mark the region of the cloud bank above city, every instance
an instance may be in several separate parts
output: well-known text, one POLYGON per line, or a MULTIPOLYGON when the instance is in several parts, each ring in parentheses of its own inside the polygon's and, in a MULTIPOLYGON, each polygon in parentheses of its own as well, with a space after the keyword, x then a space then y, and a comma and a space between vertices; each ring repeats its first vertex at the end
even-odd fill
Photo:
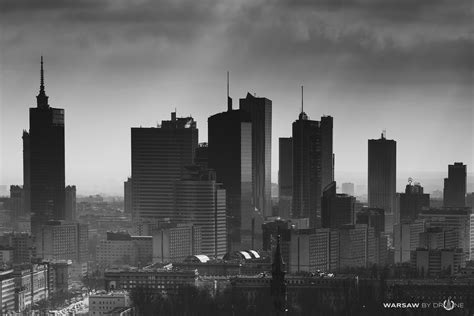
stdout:
POLYGON ((275 182, 278 169, 278 137, 291 136, 291 124, 298 116, 300 103, 299 86, 305 85, 305 111, 314 120, 325 114, 334 116, 334 149, 336 156, 336 179, 350 181, 342 173, 365 173, 367 169, 367 138, 378 138, 382 130, 387 129, 387 137, 398 141, 398 170, 411 173, 433 171, 447 171, 447 165, 456 161, 463 161, 471 172, 473 161, 473 100, 474 46, 471 1, 423 0, 343 0, 291 1, 273 0, 251 1, 136 1, 48 0, 44 1, 6 0, 1 3, 1 73, 0 184, 22 183, 22 130, 28 128, 28 108, 34 106, 39 86, 39 56, 45 57, 46 89, 51 106, 65 108, 66 132, 66 178, 68 184, 78 184, 78 191, 121 192, 122 182, 130 173, 130 126, 154 126, 177 107, 178 116, 191 114, 197 120, 201 141, 207 141, 207 117, 226 109, 225 73, 228 69, 231 75, 230 90, 235 104, 249 92, 270 98, 273 102, 272 168, 275 182))

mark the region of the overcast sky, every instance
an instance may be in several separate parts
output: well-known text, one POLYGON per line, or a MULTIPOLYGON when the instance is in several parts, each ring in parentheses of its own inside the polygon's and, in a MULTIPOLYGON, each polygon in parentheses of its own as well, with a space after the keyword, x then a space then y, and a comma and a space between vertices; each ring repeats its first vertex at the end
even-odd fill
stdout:
POLYGON ((197 120, 200 141, 207 141, 207 117, 226 109, 226 70, 230 71, 232 96, 235 104, 250 91, 273 100, 272 181, 277 182, 278 158, 278 137, 291 136, 291 123, 297 118, 300 108, 300 85, 305 85, 305 112, 314 120, 324 114, 334 116, 334 148, 336 156, 336 180, 349 181, 351 174, 364 175, 367 171, 367 138, 378 138, 384 128, 388 138, 397 140, 398 170, 417 178, 417 174, 428 171, 447 172, 447 165, 456 161, 465 162, 471 172, 474 160, 473 97, 474 47, 473 2, 460 0, 270 0, 227 1, 209 0, 190 1, 58 0, 2 0, 0 6, 0 112, 0 184, 22 184, 22 129, 28 129, 28 108, 35 106, 39 87, 39 59, 44 54, 46 90, 52 107, 65 108, 66 136, 66 183, 78 185, 78 192, 122 193, 122 180, 130 175, 130 126, 153 126, 163 119, 169 119, 171 111, 177 108, 178 116, 191 115, 197 120))

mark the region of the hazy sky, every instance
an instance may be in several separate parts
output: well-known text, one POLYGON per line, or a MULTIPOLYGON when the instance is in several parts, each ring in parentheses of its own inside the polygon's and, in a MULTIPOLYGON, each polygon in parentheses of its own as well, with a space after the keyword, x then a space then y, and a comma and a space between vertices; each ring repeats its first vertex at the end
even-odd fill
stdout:
POLYGON ((45 60, 46 90, 52 107, 65 108, 66 136, 66 183, 78 185, 78 192, 96 192, 122 193, 122 181, 130 174, 130 126, 152 126, 163 119, 169 119, 171 111, 177 108, 178 116, 191 114, 198 122, 200 141, 207 141, 207 117, 226 109, 226 70, 230 71, 232 96, 235 104, 249 91, 273 100, 273 128, 272 159, 273 181, 277 180, 278 158, 278 137, 291 136, 291 123, 297 118, 300 108, 300 85, 305 85, 305 112, 314 120, 324 114, 334 116, 334 148, 336 155, 336 180, 351 180, 349 175, 365 175, 367 168, 367 138, 378 138, 382 130, 386 128, 388 137, 397 141, 398 170, 417 178, 417 173, 429 171, 447 172, 447 165, 457 160, 466 163, 470 172, 474 161, 473 93, 474 49, 473 2, 460 0, 270 0, 227 1, 209 0, 190 1, 58 0, 2 0, 0 6, 0 125, 0 184, 22 184, 22 129, 28 129, 28 108, 35 106, 39 85, 39 60, 42 53, 45 60))

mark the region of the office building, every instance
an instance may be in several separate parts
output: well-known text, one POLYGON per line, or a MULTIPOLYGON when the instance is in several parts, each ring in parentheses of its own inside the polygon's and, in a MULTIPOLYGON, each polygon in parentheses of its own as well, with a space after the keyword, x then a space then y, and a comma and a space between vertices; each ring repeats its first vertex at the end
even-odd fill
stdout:
POLYGON ((289 219, 292 215, 291 208, 292 204, 293 186, 293 141, 291 137, 287 138, 279 138, 279 168, 278 175, 279 197, 279 216, 283 218, 289 219))
POLYGON ((430 205, 430 195, 423 193, 423 187, 418 183, 413 184, 412 186, 411 181, 406 185, 405 192, 399 195, 400 220, 410 219, 412 220, 416 219, 421 211, 429 209, 430 205))
POLYGON ((352 183, 342 183, 341 187, 342 191, 343 194, 347 194, 348 195, 353 196, 355 195, 354 184, 352 183))
POLYGON ((453 249, 458 247, 459 241, 459 232, 455 230, 447 230, 443 228, 439 227, 434 227, 432 228, 427 228, 426 232, 421 232, 419 236, 419 247, 426 249, 453 249))
POLYGON ((227 251, 227 231, 226 208, 226 192, 222 185, 216 182, 216 176, 214 172, 196 165, 186 167, 185 173, 180 181, 174 181, 174 205, 175 211, 173 220, 182 223, 190 223, 201 228, 201 253, 209 256, 220 257, 224 256, 227 251))
POLYGON ((334 156, 332 150, 332 134, 333 120, 331 116, 323 116, 320 121, 312 121, 302 109, 298 119, 292 124, 293 138, 293 199, 292 210, 293 218, 309 218, 310 222, 310 227, 321 227, 321 198, 323 189, 334 180, 334 156))
POLYGON ((20 295, 23 306, 22 311, 41 301, 48 299, 49 293, 48 264, 44 263, 42 264, 25 264, 15 267, 12 274, 15 278, 15 286, 19 291, 18 295, 20 295))
POLYGON ((443 203, 444 207, 465 207, 466 205, 465 196, 466 198, 466 172, 467 166, 460 162, 456 162, 452 165, 448 165, 448 178, 444 178, 443 203))
POLYGON ((132 214, 132 208, 133 210, 132 203, 132 180, 129 176, 127 180, 127 181, 124 182, 124 213, 130 215, 132 214))
POLYGON ((239 103, 240 109, 249 112, 252 124, 252 172, 253 194, 253 199, 255 207, 265 216, 272 216, 271 191, 271 146, 272 124, 272 101, 264 97, 257 97, 247 93, 246 98, 240 98, 239 103))
POLYGON ((8 315, 8 312, 13 312, 15 309, 15 278, 13 275, 13 269, 6 270, 0 271, 0 315, 8 315))
POLYGON ((88 260, 88 227, 86 224, 70 223, 59 221, 50 221, 41 226, 35 238, 36 256, 45 260, 71 260, 75 262, 83 262, 88 260))
POLYGON ((228 235, 228 249, 237 250, 244 248, 251 248, 252 241, 256 239, 252 232, 258 235, 259 223, 263 223, 263 213, 255 207, 253 202, 252 165, 252 130, 251 115, 245 110, 233 110, 230 97, 228 99, 228 111, 212 115, 208 120, 208 160, 209 168, 215 170, 218 183, 222 183, 226 192, 228 235))
POLYGON ((76 211, 76 186, 72 185, 74 186, 67 186, 65 189, 66 198, 65 199, 65 203, 66 207, 65 212, 65 219, 68 221, 75 221, 77 216, 76 211))
POLYGON ((368 203, 370 208, 380 208, 384 209, 385 215, 385 233, 393 233, 393 225, 397 223, 395 222, 396 196, 396 142, 385 138, 384 132, 379 139, 370 139, 368 142, 368 203))
POLYGON ((176 118, 176 112, 171 112, 171 121, 162 121, 161 126, 144 128, 140 127, 131 129, 132 155, 132 214, 133 218, 159 219, 172 217, 174 211, 173 204, 173 181, 180 179, 185 166, 193 163, 196 148, 198 144, 198 131, 196 123, 192 117, 176 118))
POLYGON ((427 227, 425 218, 412 221, 408 220, 404 220, 400 223, 394 225, 393 237, 394 253, 394 262, 397 263, 409 262, 411 252, 415 250, 419 247, 420 241, 420 234, 426 231, 427 227))
POLYGON ((97 252, 97 262, 101 268, 107 268, 116 265, 129 265, 137 267, 141 267, 152 263, 152 236, 132 236, 127 233, 121 233, 107 232, 107 236, 105 240, 99 241, 97 252))
POLYGON ((465 255, 463 249, 417 249, 412 251, 411 262, 412 266, 416 267, 417 272, 421 277, 425 277, 429 276, 434 277, 447 277, 459 272, 461 268, 465 268, 465 255))
POLYGON ((363 267, 369 267, 377 263, 376 252, 376 246, 374 228, 364 224, 357 224, 355 225, 348 225, 341 227, 339 231, 340 235, 340 255, 339 259, 340 269, 363 267))
POLYGON ((370 227, 374 227, 376 236, 384 232, 385 226, 385 218, 383 209, 375 208, 362 207, 356 214, 356 224, 366 224, 370 227))
POLYGON ((321 219, 322 223, 322 227, 327 228, 338 228, 344 225, 350 225, 355 224, 355 198, 346 194, 336 194, 336 182, 334 181, 326 187, 323 193, 322 200, 322 217, 321 219))
POLYGON ((205 169, 208 169, 209 165, 208 164, 208 143, 203 142, 205 143, 199 143, 197 148, 196 149, 194 163, 195 164, 205 169))
POLYGON ((0 243, 3 247, 12 248, 13 250, 13 263, 18 264, 29 263, 35 255, 35 250, 32 237, 29 233, 18 233, 12 232, 0 236, 0 243))
POLYGON ((153 257, 152 258, 153 263, 159 263, 182 262, 187 257, 191 255, 197 255, 202 253, 202 231, 201 227, 190 224, 180 224, 170 223, 167 227, 163 227, 159 230, 153 233, 152 248, 153 257))
POLYGON ((44 81, 43 61, 41 57, 41 76, 40 89, 37 99, 37 108, 30 108, 30 128, 28 132, 24 131, 23 135, 24 157, 24 189, 30 191, 25 194, 29 197, 32 217, 31 218, 33 234, 40 225, 50 220, 65 220, 65 153, 64 130, 64 110, 50 107, 48 101, 48 97, 45 92, 44 81))
POLYGON ((89 296, 89 316, 96 316, 111 315, 114 310, 117 310, 117 308, 122 308, 131 306, 132 302, 131 301, 128 293, 123 291, 118 291, 114 292, 110 292, 93 294, 89 296))
POLYGON ((25 192, 21 186, 15 185, 11 185, 10 188, 10 197, 7 204, 7 209, 11 210, 13 218, 17 219, 19 217, 27 215, 29 216, 29 214, 25 214, 25 192))
POLYGON ((106 291, 110 291, 121 290, 130 291, 138 287, 144 287, 157 294, 157 293, 175 294, 180 287, 187 286, 195 286, 198 276, 195 270, 181 270, 173 269, 171 265, 162 266, 161 264, 157 266, 150 266, 142 269, 130 268, 107 269, 104 274, 105 286, 106 291))

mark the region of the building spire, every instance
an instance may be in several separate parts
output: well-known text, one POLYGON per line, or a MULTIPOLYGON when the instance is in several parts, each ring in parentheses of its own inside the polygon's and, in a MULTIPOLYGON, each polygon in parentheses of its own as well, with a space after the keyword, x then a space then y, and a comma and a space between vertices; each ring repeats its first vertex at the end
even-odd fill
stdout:
POLYGON ((229 71, 227 71, 227 99, 228 111, 232 111, 232 98, 230 98, 229 93, 229 71))
POLYGON ((40 108, 48 108, 49 106, 48 101, 48 97, 45 93, 44 84, 44 73, 43 60, 43 56, 41 56, 41 61, 40 80, 40 88, 39 93, 37 97, 37 107, 40 108))
POLYGON ((304 113, 304 90, 303 92, 304 87, 302 84, 301 89, 301 113, 304 113))

